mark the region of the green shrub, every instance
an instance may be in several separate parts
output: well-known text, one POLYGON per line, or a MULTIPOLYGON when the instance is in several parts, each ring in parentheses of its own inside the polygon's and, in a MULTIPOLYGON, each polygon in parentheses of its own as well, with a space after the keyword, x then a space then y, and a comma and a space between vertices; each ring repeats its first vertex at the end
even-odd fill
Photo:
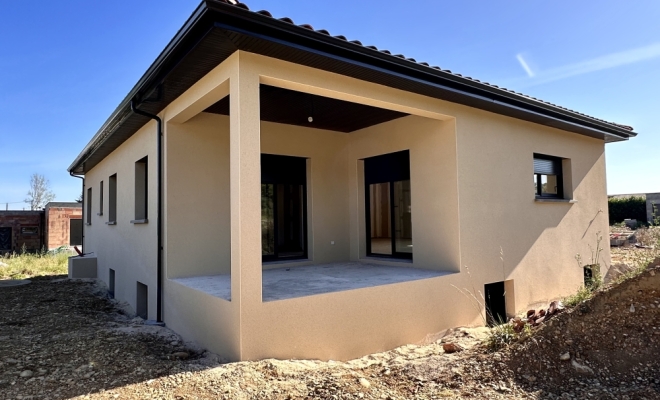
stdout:
POLYGON ((608 199, 609 215, 609 221, 610 225, 622 222, 625 219, 635 219, 639 222, 646 224, 648 224, 646 210, 646 201, 644 197, 630 196, 632 197, 617 198, 613 197, 608 199))
POLYGON ((593 296, 594 292, 590 287, 586 287, 582 286, 576 293, 565 298, 564 298, 562 302, 565 306, 570 308, 575 306, 586 300, 590 299, 593 296))

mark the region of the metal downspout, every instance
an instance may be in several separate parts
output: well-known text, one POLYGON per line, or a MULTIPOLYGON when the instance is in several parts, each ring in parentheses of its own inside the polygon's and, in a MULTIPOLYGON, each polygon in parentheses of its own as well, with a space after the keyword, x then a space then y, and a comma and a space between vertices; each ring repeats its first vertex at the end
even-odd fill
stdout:
POLYGON ((85 248, 85 244, 84 246, 85 238, 84 232, 85 220, 85 178, 83 174, 83 176, 77 175, 72 172, 70 172, 70 176, 75 177, 81 179, 82 185, 82 192, 81 196, 82 202, 82 212, 81 219, 82 217, 81 230, 81 239, 82 241, 81 246, 82 248, 81 250, 84 254, 85 248))
POLYGON ((162 314, 162 253, 163 249, 162 242, 162 155, 162 121, 158 116, 138 109, 138 105, 134 97, 131 101, 131 110, 135 113, 157 121, 157 200, 157 247, 157 322, 163 323, 162 314))

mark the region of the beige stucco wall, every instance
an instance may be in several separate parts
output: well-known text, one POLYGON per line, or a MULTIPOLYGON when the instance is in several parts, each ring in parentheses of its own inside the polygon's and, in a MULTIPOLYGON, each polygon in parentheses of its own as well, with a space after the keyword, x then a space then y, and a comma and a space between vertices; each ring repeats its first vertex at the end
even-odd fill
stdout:
MULTIPOLYGON (((457 120, 462 264, 469 268, 474 280, 485 283, 513 279, 515 288, 515 303, 517 312, 523 310, 529 303, 547 300, 566 295, 577 289, 582 282, 582 272, 574 256, 579 253, 584 261, 590 260, 589 244, 595 249, 597 231, 607 237, 608 227, 604 145, 602 141, 478 110, 456 106, 453 112, 457 120), (534 152, 571 160, 564 163, 564 173, 572 186, 565 191, 572 193, 576 203, 536 202, 532 184, 534 152)), ((601 260, 604 267, 609 266, 609 245, 605 239, 601 260)))
POLYGON ((230 215, 229 192, 229 118, 206 113, 202 113, 184 124, 169 124, 166 133, 166 151, 167 167, 165 177, 167 181, 166 200, 166 208, 168 229, 166 239, 167 277, 171 278, 230 273, 230 232, 229 225, 230 215))
MULTIPOLYGON (((115 269, 115 298, 128 302, 134 311, 136 307, 136 291, 138 281, 148 286, 148 318, 156 319, 156 292, 157 254, 156 215, 157 209, 156 126, 155 122, 149 122, 90 171, 85 176, 85 195, 88 188, 92 187, 92 218, 91 225, 84 225, 84 235, 85 251, 95 253, 98 261, 98 277, 108 284, 109 268, 115 269), (148 212, 149 224, 133 224, 129 222, 135 218, 135 162, 145 157, 148 156, 148 212), (117 173, 117 216, 116 225, 107 225, 108 218, 109 192, 108 177, 117 173), (99 215, 99 187, 102 180, 104 184, 104 206, 103 215, 99 215)), ((85 208, 89 204, 86 199, 85 208)))
MULTIPOLYGON (((461 295, 459 287, 482 292, 484 283, 508 280, 509 302, 518 312, 532 302, 567 295, 581 284, 582 274, 574 257, 579 252, 587 260, 597 231, 607 232, 606 204, 604 142, 462 106, 248 53, 236 53, 161 112, 165 122, 165 262, 167 278, 231 273, 232 301, 213 298, 167 280, 164 291, 165 322, 176 331, 231 359, 257 359, 267 357, 345 359, 421 340, 427 334, 458 325, 480 324, 481 318, 468 296, 461 295), (265 303, 261 302, 260 184, 259 153, 269 153, 308 157, 308 204, 310 259, 306 264, 364 259, 364 198, 360 159, 403 149, 411 151, 414 262, 397 264, 446 271, 448 275, 432 279, 265 303), (347 134, 259 121, 259 82, 414 114, 400 119, 347 134), (533 152, 566 158, 567 188, 577 203, 536 203, 532 188, 533 152), (199 112, 231 92, 231 118, 199 112)), ((120 210, 117 227, 93 223, 86 231, 86 247, 99 253, 102 277, 109 265, 117 265, 117 298, 134 299, 135 281, 149 277, 150 296, 155 286, 155 254, 143 249, 155 248, 155 224, 132 226, 120 210), (135 266, 133 273, 120 268, 135 266)), ((121 188, 126 182, 128 191, 120 196, 119 210, 132 208, 131 183, 133 162, 145 156, 147 132, 156 132, 151 122, 86 176, 96 188, 99 180, 117 171, 121 188)), ((150 167, 150 193, 155 193, 154 168, 150 167)), ((601 257, 609 265, 609 248, 605 248, 601 257)))

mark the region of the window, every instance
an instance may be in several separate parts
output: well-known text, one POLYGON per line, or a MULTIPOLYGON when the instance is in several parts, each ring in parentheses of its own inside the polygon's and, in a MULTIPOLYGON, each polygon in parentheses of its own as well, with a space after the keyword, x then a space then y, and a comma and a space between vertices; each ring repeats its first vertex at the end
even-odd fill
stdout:
POLYGON ((261 190, 262 232, 262 260, 267 261, 287 259, 299 259, 307 257, 307 216, 306 193, 306 158, 261 154, 261 190))
POLYGON ((0 251, 5 251, 12 250, 12 228, 10 227, 0 227, 0 251))
POLYGON ((562 160, 563 159, 555 157, 537 154, 534 154, 534 186, 537 199, 538 198, 564 198, 563 187, 562 160))
POLYGON ((103 198, 104 194, 103 185, 103 181, 100 182, 99 193, 99 213, 96 215, 102 216, 103 214, 103 198))
POLYGON ((107 224, 112 225, 116 224, 117 216, 117 173, 109 177, 109 196, 108 220, 107 224))
POLYGON ((82 245, 82 219, 73 219, 73 218, 69 220, 69 246, 78 246, 82 245))
POLYGON ((408 150, 364 159, 365 171, 365 187, 367 242, 367 255, 373 255, 400 258, 412 258, 413 251, 412 234, 411 203, 410 159, 408 150))
POLYGON ((91 224, 92 208, 92 189, 91 187, 87 189, 87 197, 86 201, 87 205, 86 214, 86 224, 89 225, 91 224))
POLYGON ((135 223, 144 223, 148 221, 148 210, 147 206, 148 202, 148 158, 145 157, 135 163, 135 219, 130 222, 135 223))
POLYGON ((21 227, 21 234, 25 236, 30 236, 39 234, 39 227, 37 226, 24 226, 26 227, 21 227))

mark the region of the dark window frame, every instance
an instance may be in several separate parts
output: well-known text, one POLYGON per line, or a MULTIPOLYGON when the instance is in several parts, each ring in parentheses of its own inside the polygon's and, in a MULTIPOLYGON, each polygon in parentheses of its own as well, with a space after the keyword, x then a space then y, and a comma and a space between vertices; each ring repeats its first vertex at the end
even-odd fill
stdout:
POLYGON ((108 181, 109 198, 108 205, 108 220, 105 224, 111 225, 115 225, 117 222, 117 197, 118 199, 117 193, 118 189, 117 186, 118 174, 116 173, 109 176, 108 181))
POLYGON ((261 184, 273 184, 274 190, 273 209, 277 210, 278 201, 277 190, 277 186, 282 184, 286 185, 291 184, 295 184, 302 185, 302 197, 303 235, 303 254, 296 256, 280 256, 278 251, 279 227, 280 222, 276 216, 274 218, 274 239, 275 243, 273 254, 262 254, 262 262, 280 262, 287 261, 304 260, 309 258, 308 239, 309 229, 308 225, 307 168, 307 158, 261 153, 261 184), (284 161, 288 159, 300 159, 305 161, 303 171, 294 171, 290 165, 284 161), (278 158, 285 162, 277 162, 278 158), (278 167, 282 169, 278 172, 278 167))
POLYGON ((148 205, 149 197, 148 182, 149 184, 148 175, 148 156, 146 156, 135 162, 134 171, 134 220, 130 221, 133 223, 140 222, 144 223, 148 221, 148 205))
POLYGON ((396 228, 395 223, 396 217, 394 203, 394 182, 405 180, 410 180, 410 154, 408 149, 400 152, 389 153, 363 159, 365 172, 364 177, 365 208, 366 222, 365 229, 366 239, 366 253, 368 257, 372 257, 413 260, 413 253, 396 252, 396 228), (391 243, 392 254, 372 253, 371 236, 371 210, 370 185, 375 183, 389 183, 389 191, 391 243), (402 156, 393 164, 402 164, 397 168, 393 168, 392 165, 376 165, 372 168, 368 168, 368 163, 380 157, 397 157, 402 156), (403 159, 407 159, 407 166, 403 165, 406 161, 403 159), (403 153, 407 153, 404 157, 403 153))
POLYGON ((102 181, 100 181, 99 192, 99 211, 97 214, 98 216, 102 216, 103 214, 103 210, 104 206, 103 202, 104 190, 104 182, 102 181))
POLYGON ((85 199, 87 203, 86 216, 86 223, 87 225, 91 225, 92 221, 92 199, 93 201, 92 193, 93 191, 91 186, 87 190, 87 195, 86 199, 85 199))
POLYGON ((556 199, 564 199, 564 184, 562 163, 563 165, 563 158, 552 156, 534 153, 532 158, 535 160, 552 161, 551 171, 542 171, 538 169, 535 164, 534 169, 534 175, 536 179, 536 190, 535 197, 541 199, 545 198, 556 199), (543 193, 542 186, 542 176, 556 176, 557 184, 557 193, 543 193))

